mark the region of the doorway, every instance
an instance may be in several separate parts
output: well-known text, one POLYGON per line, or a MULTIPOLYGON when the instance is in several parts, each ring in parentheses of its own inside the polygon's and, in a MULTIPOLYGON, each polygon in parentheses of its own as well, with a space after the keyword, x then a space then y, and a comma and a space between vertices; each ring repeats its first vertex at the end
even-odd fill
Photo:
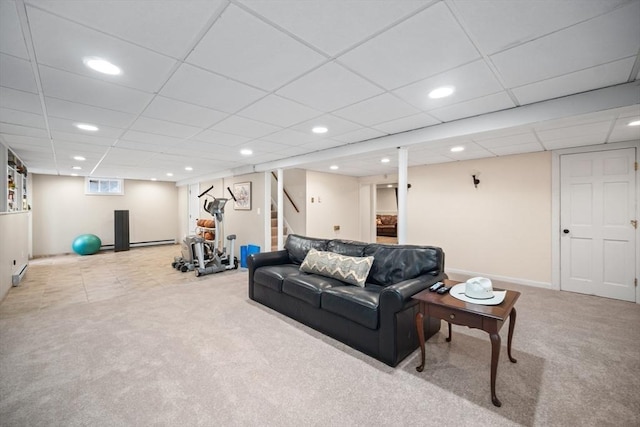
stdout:
POLYGON ((588 152, 560 154, 559 159, 560 190, 559 201, 559 247, 560 289, 575 292, 636 302, 637 237, 636 206, 637 202, 636 173, 636 147, 615 149, 603 149, 588 152))

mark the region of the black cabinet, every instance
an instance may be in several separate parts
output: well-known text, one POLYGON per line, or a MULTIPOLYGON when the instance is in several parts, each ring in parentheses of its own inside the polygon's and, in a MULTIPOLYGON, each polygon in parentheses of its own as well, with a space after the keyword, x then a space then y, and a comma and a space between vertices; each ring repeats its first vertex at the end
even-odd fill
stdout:
POLYGON ((114 213, 115 244, 114 247, 115 252, 122 251, 128 251, 130 247, 129 224, 129 210, 115 210, 114 213))

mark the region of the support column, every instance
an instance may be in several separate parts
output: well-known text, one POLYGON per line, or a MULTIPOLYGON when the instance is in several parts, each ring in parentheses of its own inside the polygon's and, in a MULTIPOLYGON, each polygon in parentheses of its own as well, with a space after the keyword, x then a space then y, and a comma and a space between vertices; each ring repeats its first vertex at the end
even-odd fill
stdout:
POLYGON ((284 248, 283 233, 284 229, 283 225, 284 219, 284 205, 283 200, 284 182, 283 169, 279 168, 281 169, 277 169, 277 194, 277 201, 278 205, 277 216, 277 230, 278 234, 277 238, 278 250, 282 250, 284 248))
POLYGON ((398 147, 398 213, 397 224, 398 244, 406 244, 407 228, 407 200, 408 178, 408 149, 405 147, 398 147))
POLYGON ((270 252, 272 243, 271 228, 271 184, 272 176, 270 171, 264 171, 264 196, 263 201, 264 223, 264 235, 263 252, 270 252))

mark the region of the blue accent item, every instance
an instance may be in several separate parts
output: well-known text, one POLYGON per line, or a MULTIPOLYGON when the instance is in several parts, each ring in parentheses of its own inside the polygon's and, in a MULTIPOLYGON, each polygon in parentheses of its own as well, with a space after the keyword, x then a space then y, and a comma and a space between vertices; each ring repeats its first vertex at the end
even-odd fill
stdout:
POLYGON ((84 234, 75 238, 72 244, 73 251, 80 255, 89 255, 97 253, 100 249, 101 245, 101 241, 99 237, 95 235, 91 234, 84 234))
POLYGON ((240 248, 240 267, 243 268, 247 268, 247 251, 248 249, 246 245, 242 245, 240 248))

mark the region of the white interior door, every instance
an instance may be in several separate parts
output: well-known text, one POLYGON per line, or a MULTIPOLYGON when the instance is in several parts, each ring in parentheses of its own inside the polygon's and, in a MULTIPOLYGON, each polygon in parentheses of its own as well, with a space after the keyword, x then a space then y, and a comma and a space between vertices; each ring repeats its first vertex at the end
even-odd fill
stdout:
POLYGON ((636 230, 634 226, 636 205, 635 174, 635 148, 621 149, 560 156, 561 191, 560 198, 560 223, 561 289, 571 291, 630 301, 635 301, 635 260, 636 230))
POLYGON ((200 199, 198 199, 199 191, 199 184, 190 184, 188 192, 189 201, 188 199, 189 213, 189 218, 188 231, 191 235, 195 234, 196 225, 199 215, 199 211, 200 207, 199 205, 200 199))

